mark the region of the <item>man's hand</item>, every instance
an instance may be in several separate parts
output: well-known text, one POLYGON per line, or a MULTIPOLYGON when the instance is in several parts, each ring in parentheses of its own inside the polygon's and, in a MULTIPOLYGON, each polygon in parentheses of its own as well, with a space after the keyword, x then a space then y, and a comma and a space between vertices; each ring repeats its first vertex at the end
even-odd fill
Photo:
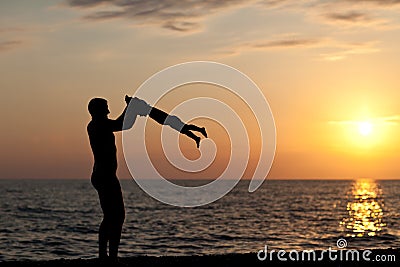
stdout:
POLYGON ((129 104, 132 99, 132 97, 130 97, 127 95, 125 95, 125 101, 128 106, 129 104))
POLYGON ((128 106, 131 101, 132 101, 133 109, 139 116, 147 116, 150 112, 152 108, 152 107, 143 100, 136 97, 130 97, 127 95, 125 95, 125 101, 128 106))

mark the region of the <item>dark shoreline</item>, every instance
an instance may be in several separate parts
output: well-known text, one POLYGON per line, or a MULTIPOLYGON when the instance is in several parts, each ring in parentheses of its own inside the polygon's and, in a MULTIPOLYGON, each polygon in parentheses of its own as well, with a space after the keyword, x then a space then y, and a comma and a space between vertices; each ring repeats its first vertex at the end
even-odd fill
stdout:
MULTIPOLYGON (((299 261, 289 259, 287 251, 286 257, 287 261, 279 261, 275 252, 272 260, 268 259, 261 261, 257 258, 257 253, 239 254, 212 255, 200 256, 137 256, 122 258, 119 259, 119 263, 115 264, 108 262, 101 261, 97 259, 61 259, 45 261, 16 261, 0 262, 0 266, 62 266, 137 266, 196 266, 200 267, 217 266, 219 267, 224 266, 230 267, 235 266, 325 266, 388 266, 399 266, 400 258, 400 249, 377 249, 367 256, 371 261, 364 260, 362 254, 365 251, 359 251, 359 261, 353 260, 349 250, 343 250, 343 256, 349 251, 349 260, 339 260, 339 253, 337 253, 337 260, 330 260, 326 251, 323 260, 312 261, 307 259, 301 260, 301 255, 299 261), (378 254, 382 258, 386 258, 386 261, 376 261, 375 258, 378 254)), ((321 258, 322 251, 315 251, 317 259, 321 258)))

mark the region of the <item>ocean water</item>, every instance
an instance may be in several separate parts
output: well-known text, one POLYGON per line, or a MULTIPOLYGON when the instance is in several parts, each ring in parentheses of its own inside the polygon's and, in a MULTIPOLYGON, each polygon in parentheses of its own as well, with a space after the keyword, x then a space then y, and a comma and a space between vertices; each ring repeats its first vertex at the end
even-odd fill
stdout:
MULTIPOLYGON (((122 180, 126 210, 126 216, 120 248, 120 256, 151 255, 194 255, 257 252, 266 245, 272 249, 321 249, 336 248, 336 241, 340 238, 345 238, 349 248, 400 248, 400 181, 370 181, 366 180, 348 181, 285 181, 267 180, 260 189, 253 193, 247 193, 248 181, 242 181, 225 197, 209 205, 193 208, 182 208, 170 206, 159 202, 146 195, 132 180, 122 180)), ((102 216, 96 192, 88 180, 0 180, 0 261, 28 259, 89 258, 97 256, 97 231, 102 216)))

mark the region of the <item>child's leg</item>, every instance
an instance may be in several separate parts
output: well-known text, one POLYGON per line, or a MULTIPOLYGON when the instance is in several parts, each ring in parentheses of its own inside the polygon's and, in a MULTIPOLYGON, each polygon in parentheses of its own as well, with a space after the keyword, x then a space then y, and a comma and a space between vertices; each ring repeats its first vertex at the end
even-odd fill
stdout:
POLYGON ((192 133, 191 130, 200 132, 201 133, 207 138, 207 134, 204 127, 202 128, 192 124, 186 124, 181 121, 178 117, 171 115, 169 115, 163 111, 159 109, 153 107, 150 113, 149 112, 149 117, 150 117, 160 124, 167 125, 183 134, 184 134, 193 139, 196 143, 198 148, 200 143, 201 138, 192 133))
POLYGON ((196 142, 197 148, 199 148, 201 138, 197 136, 190 131, 181 131, 181 133, 186 135, 192 139, 196 142))
POLYGON ((207 138, 207 133, 205 129, 205 127, 199 127, 195 125, 191 124, 185 124, 183 128, 182 127, 182 131, 195 131, 200 132, 203 136, 207 138))
POLYGON ((153 107, 150 112, 149 115, 150 119, 151 118, 157 122, 162 125, 164 124, 168 117, 168 114, 161 110, 157 108, 153 107))

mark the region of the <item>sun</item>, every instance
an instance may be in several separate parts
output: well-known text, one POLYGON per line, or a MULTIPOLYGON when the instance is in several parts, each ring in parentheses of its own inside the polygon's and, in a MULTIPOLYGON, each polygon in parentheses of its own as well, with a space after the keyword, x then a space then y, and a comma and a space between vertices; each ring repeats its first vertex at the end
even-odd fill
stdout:
POLYGON ((364 136, 368 136, 372 131, 372 124, 369 122, 360 122, 358 126, 359 132, 360 134, 364 136))

